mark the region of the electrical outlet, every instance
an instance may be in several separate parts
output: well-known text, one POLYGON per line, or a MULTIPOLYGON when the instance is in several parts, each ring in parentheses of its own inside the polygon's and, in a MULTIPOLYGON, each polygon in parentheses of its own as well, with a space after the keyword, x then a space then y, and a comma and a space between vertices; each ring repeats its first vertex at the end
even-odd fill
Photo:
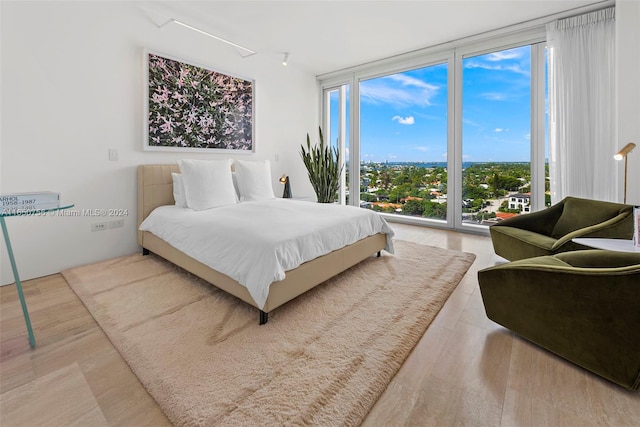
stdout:
POLYGON ((113 220, 109 222, 109 229, 118 228, 120 228, 124 226, 124 219, 122 218, 114 220, 113 220))
POLYGON ((108 223, 106 222, 101 222, 99 223, 95 223, 91 224, 91 231, 95 232, 96 231, 102 231, 107 229, 108 227, 108 223))

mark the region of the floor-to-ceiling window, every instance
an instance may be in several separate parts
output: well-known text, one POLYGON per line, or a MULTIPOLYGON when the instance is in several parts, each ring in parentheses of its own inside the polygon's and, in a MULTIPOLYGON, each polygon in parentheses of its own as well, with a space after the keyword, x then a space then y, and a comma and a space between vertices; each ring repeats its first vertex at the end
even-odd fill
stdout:
POLYGON ((546 80, 544 34, 533 37, 528 33, 525 41, 518 43, 512 34, 508 39, 464 45, 426 55, 442 59, 429 62, 414 53, 400 64, 392 61, 381 63, 379 73, 370 63, 360 72, 353 70, 343 77, 350 83, 340 86, 324 84, 324 126, 337 127, 333 134, 349 129, 344 140, 351 136, 348 148, 341 148, 352 157, 348 163, 353 171, 343 186, 350 189, 348 203, 381 212, 390 217, 456 228, 486 229, 487 225, 513 215, 525 214, 544 207, 548 173, 546 168, 545 131, 546 122, 545 93, 546 80), (352 88, 350 109, 340 114, 342 103, 349 99, 344 88, 352 88))
POLYGON ((447 84, 448 68, 446 62, 360 81, 360 206, 387 213, 442 220, 446 220, 447 204, 448 88, 447 84))
POLYGON ((336 202, 343 204, 349 204, 349 191, 348 187, 349 177, 349 114, 349 84, 342 84, 324 90, 323 102, 324 114, 324 128, 326 142, 336 148, 340 153, 343 168, 341 178, 341 183, 339 191, 336 197, 336 202))
POLYGON ((536 121, 532 119, 533 98, 538 96, 535 81, 532 77, 532 56, 536 51, 534 46, 526 45, 519 47, 465 56, 462 60, 462 172, 461 205, 462 223, 488 225, 509 217, 532 212, 532 199, 536 196, 532 192, 532 127, 536 121))

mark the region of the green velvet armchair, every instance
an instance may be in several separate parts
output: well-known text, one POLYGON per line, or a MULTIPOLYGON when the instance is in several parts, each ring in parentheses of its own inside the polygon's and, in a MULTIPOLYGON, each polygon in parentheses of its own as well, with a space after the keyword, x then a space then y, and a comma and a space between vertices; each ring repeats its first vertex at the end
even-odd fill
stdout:
POLYGON ((640 253, 631 253, 596 250, 584 250, 516 261, 484 269, 478 272, 479 284, 487 316, 492 320, 540 346, 582 367, 630 390, 637 390, 640 384, 640 253))
POLYGON ((571 240, 578 237, 631 239, 633 234, 633 222, 632 205, 622 204, 571 197, 566 198, 547 209, 507 219, 489 228, 494 250, 496 254, 511 261, 575 250, 590 249, 587 247, 576 243, 571 240))

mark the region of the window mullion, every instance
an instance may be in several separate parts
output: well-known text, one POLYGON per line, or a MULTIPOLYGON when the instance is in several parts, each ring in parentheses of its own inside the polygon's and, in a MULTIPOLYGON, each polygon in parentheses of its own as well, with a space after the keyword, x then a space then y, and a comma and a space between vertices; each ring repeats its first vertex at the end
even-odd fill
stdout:
POLYGON ((349 112, 350 114, 350 136, 349 159, 349 204, 355 206, 360 206, 360 96, 359 81, 354 74, 351 79, 351 100, 349 112))
POLYGON ((449 106, 448 110, 449 120, 448 153, 448 184, 447 189, 448 211, 449 224, 458 229, 462 228, 462 118, 462 56, 456 48, 449 60, 450 63, 448 83, 449 87, 449 106))
POLYGON ((350 184, 345 182, 346 168, 345 159, 346 161, 346 132, 347 110, 346 106, 347 102, 347 94, 346 85, 341 85, 339 91, 339 119, 338 132, 339 134, 338 139, 339 143, 338 148, 341 158, 341 162, 342 170, 340 179, 339 198, 340 204, 346 204, 346 187, 350 184))

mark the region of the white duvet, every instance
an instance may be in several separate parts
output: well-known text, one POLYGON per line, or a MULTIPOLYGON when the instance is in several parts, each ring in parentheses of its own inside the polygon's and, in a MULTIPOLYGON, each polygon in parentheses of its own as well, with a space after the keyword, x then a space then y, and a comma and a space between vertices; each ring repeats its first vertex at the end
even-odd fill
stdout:
POLYGON ((392 230, 382 216, 374 212, 356 207, 331 204, 321 204, 280 198, 266 201, 247 202, 201 211, 172 206, 157 207, 140 225, 140 230, 150 232, 196 260, 232 278, 245 286, 259 307, 263 308, 267 298, 270 284, 284 279, 286 271, 296 268, 304 263, 377 233, 387 233, 385 251, 393 253, 392 230))

